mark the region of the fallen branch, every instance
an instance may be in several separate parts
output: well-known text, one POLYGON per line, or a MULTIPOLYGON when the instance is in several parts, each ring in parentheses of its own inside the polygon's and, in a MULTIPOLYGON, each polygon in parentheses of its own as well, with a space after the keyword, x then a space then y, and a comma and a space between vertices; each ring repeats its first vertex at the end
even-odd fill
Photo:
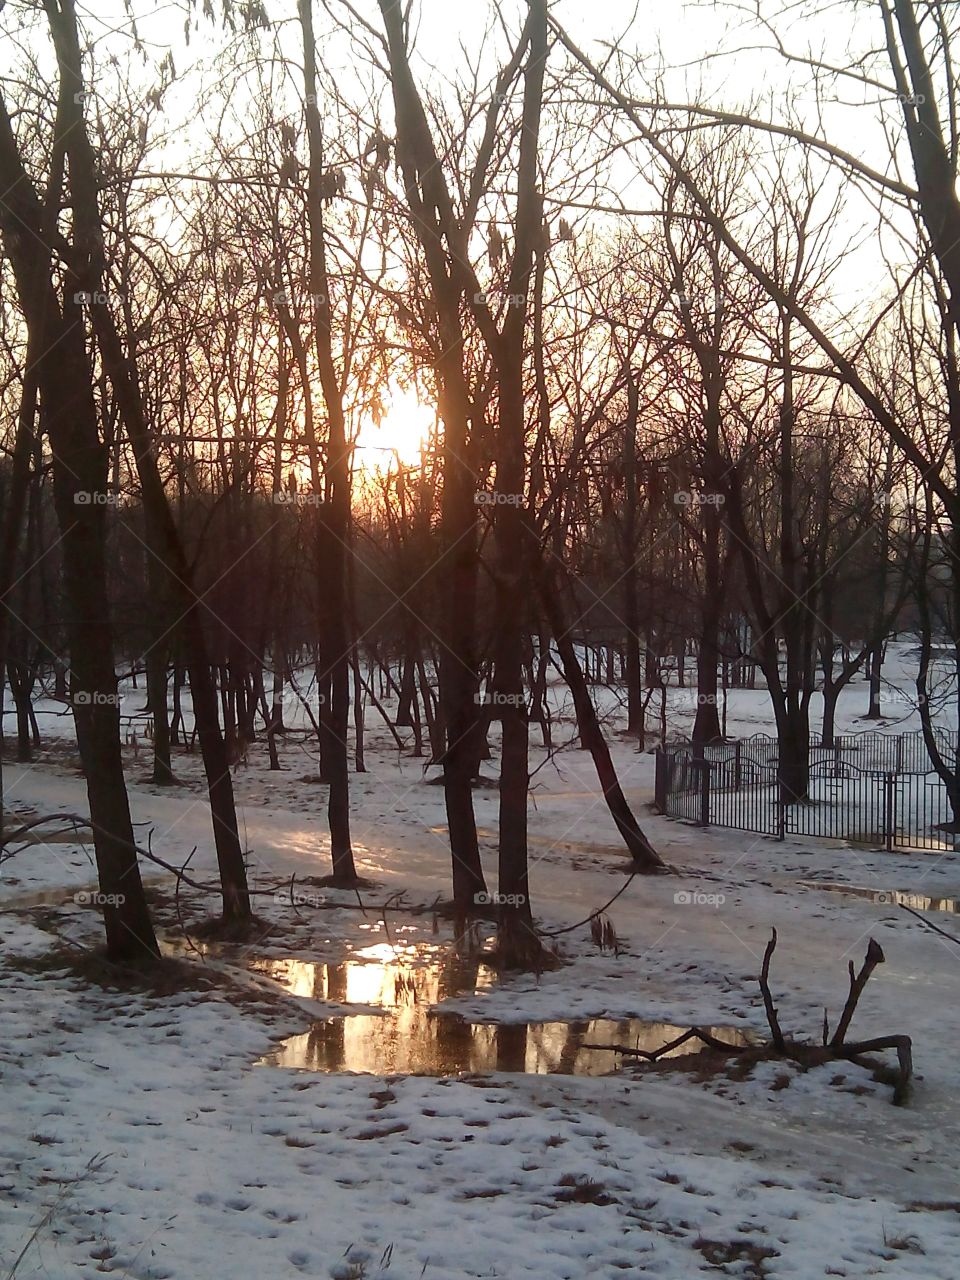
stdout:
POLYGON ((907 1101, 912 1074, 912 1041, 909 1036, 897 1035, 889 1037, 882 1037, 846 1045, 835 1051, 837 1058, 859 1061, 861 1054, 890 1049, 897 1049, 899 1072, 894 1088, 894 1105, 902 1105, 907 1101))
POLYGON ((583 1043, 582 1048, 599 1049, 612 1051, 627 1057, 637 1058, 650 1062, 655 1062, 668 1055, 683 1044, 696 1039, 711 1048, 733 1054, 745 1051, 752 1046, 731 1044, 698 1027, 693 1027, 656 1050, 643 1050, 621 1046, 592 1043, 583 1043))
POLYGON ((828 1042, 829 1030, 827 1013, 824 1009, 821 1046, 790 1039, 783 1034, 769 985, 770 963, 777 944, 777 933, 774 928, 764 954, 759 983, 771 1036, 768 1042, 756 1044, 732 1044, 695 1025, 654 1051, 617 1045, 583 1044, 584 1048, 603 1050, 650 1063, 658 1062, 686 1043, 697 1040, 709 1048, 726 1055, 740 1055, 751 1065, 757 1062, 784 1059, 793 1061, 805 1069, 831 1061, 850 1061, 877 1069, 877 1064, 864 1060, 863 1055, 884 1050, 896 1050, 898 1058, 898 1068, 894 1082, 893 1104, 902 1105, 907 1101, 913 1072, 911 1037, 904 1035, 878 1037, 863 1041, 847 1042, 845 1038, 865 986, 875 968, 884 961, 883 951, 874 939, 870 939, 864 962, 858 974, 851 961, 849 968, 850 989, 834 1035, 828 1042))

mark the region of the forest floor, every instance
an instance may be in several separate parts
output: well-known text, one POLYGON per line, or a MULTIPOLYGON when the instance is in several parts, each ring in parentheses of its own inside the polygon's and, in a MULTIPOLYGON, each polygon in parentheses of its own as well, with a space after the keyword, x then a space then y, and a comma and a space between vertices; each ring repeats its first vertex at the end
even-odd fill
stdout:
MULTIPOLYGON (((329 870, 323 801, 308 743, 288 742, 279 774, 269 772, 262 743, 234 778, 264 928, 249 945, 204 948, 196 929, 217 903, 147 866, 157 923, 178 963, 151 989, 120 981, 89 958, 101 935, 98 913, 75 896, 95 887, 89 850, 72 836, 33 844, 0 866, 0 1091, 0 1278, 126 1276, 136 1280, 503 1277, 520 1280, 719 1275, 820 1280, 824 1275, 954 1280, 960 1248, 960 1128, 956 1010, 960 1004, 960 950, 890 902, 890 891, 960 899, 956 855, 884 853, 838 843, 701 830, 648 815, 654 761, 621 739, 614 750, 626 792, 675 875, 634 879, 608 911, 619 945, 600 951, 582 926, 555 940, 563 964, 541 975, 497 977, 483 962, 484 926, 457 942, 436 903, 450 881, 441 791, 370 722, 366 773, 352 779, 357 867, 371 885, 358 896, 310 884, 329 870), (890 1087, 862 1066, 834 1063, 811 1070, 769 1062, 747 1073, 709 1055, 672 1059, 655 1069, 624 1066, 585 1045, 608 1034, 603 1019, 637 1019, 640 1044, 654 1044, 692 1023, 766 1034, 757 976, 772 926, 780 935, 770 978, 784 1030, 818 1041, 825 1006, 834 1024, 847 994, 847 962, 861 963, 870 936, 885 950, 858 1008, 853 1036, 912 1035, 916 1076, 909 1106, 893 1107, 890 1087), (466 1066, 461 1075, 408 1074, 452 1062, 466 1066), (459 1011, 466 1024, 431 1015, 459 1011)), ((571 746, 538 771, 530 810, 534 913, 545 931, 576 924, 624 885, 626 864, 586 755, 571 746)), ((180 787, 153 788, 142 749, 128 769, 134 817, 162 857, 207 880, 215 864, 196 759, 177 757, 180 787)), ((5 765, 6 794, 14 812, 84 813, 84 790, 67 744, 28 767, 5 765)), ((496 792, 476 792, 488 875, 495 876, 496 792)), ((764 695, 740 693, 743 731, 762 727, 764 695)), ((960 934, 950 913, 927 911, 930 921, 960 934)), ((866 695, 859 683, 846 722, 866 695)))

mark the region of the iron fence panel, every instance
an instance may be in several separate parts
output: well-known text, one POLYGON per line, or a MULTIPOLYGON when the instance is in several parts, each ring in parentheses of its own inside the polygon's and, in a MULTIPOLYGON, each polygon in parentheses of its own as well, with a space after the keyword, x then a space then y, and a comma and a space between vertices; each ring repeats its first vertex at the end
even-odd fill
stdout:
MULTIPOLYGON (((902 848, 953 851, 959 837, 949 830, 953 817, 947 788, 932 767, 923 734, 885 735, 872 731, 864 734, 839 736, 829 747, 815 740, 811 743, 808 798, 801 802, 782 804, 777 774, 779 755, 776 738, 760 734, 735 742, 698 745, 675 743, 658 754, 658 803, 666 814, 701 825, 715 825, 779 837, 791 834, 902 848)), ((956 760, 956 736, 937 729, 937 747, 944 759, 956 760)))

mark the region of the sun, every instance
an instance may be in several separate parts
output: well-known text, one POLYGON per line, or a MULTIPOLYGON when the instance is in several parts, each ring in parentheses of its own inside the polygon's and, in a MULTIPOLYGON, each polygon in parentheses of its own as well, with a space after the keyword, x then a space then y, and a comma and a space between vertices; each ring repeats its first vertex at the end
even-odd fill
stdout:
POLYGON ((356 465, 366 472, 396 470, 398 460, 404 466, 417 465, 435 427, 435 411, 429 406, 422 404, 413 390, 391 389, 384 415, 378 425, 368 418, 362 425, 356 439, 356 465))

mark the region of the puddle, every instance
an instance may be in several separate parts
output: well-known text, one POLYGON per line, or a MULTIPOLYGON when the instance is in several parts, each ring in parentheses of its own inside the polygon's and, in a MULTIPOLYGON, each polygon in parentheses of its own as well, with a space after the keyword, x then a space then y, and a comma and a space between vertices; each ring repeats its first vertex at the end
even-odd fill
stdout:
MULTIPOLYGON (((90 911, 100 911, 97 901, 101 892, 96 882, 92 884, 69 886, 59 885, 12 895, 8 897, 0 896, 0 911, 22 911, 45 907, 77 907, 90 911)), ((166 875, 149 876, 145 875, 142 880, 147 889, 161 886, 173 878, 166 875)), ((0 891, 6 892, 13 882, 0 880, 0 891)), ((73 865, 86 866, 78 862, 73 865)))
MULTIPOLYGON (((306 1032, 284 1040, 256 1064, 311 1071, 446 1076, 468 1073, 508 1072, 602 1075, 618 1069, 617 1055, 583 1046, 593 1043, 657 1049, 688 1028, 636 1019, 604 1019, 518 1023, 480 1023, 434 1008, 443 999, 460 995, 482 995, 497 984, 498 977, 477 952, 458 955, 449 945, 377 943, 353 952, 347 960, 336 963, 314 963, 292 958, 251 960, 252 970, 281 984, 291 993, 308 999, 374 1006, 384 1012, 364 1012, 318 1021, 306 1032)), ((744 1034, 734 1027, 711 1028, 717 1037, 736 1044, 747 1043, 744 1034)))
POLYGON ((960 914, 960 899, 948 897, 933 897, 918 893, 888 889, 881 890, 835 882, 812 880, 802 880, 797 882, 803 887, 848 894, 870 900, 881 906, 892 906, 905 905, 915 910, 936 911, 960 914))
MULTIPOLYGON (((493 1072, 598 1076, 617 1071, 621 1061, 616 1054, 583 1046, 590 1044, 604 1044, 653 1050, 682 1034, 688 1027, 634 1019, 600 1019, 559 1022, 481 1024, 469 1022, 458 1015, 412 1006, 387 1015, 355 1015, 318 1022, 308 1032, 288 1038, 262 1058, 256 1065, 325 1072, 353 1072, 380 1075, 402 1074, 440 1076, 493 1072)), ((711 1034, 732 1044, 746 1044, 749 1038, 737 1028, 714 1027, 711 1034)), ((704 1047, 694 1043, 682 1046, 668 1057, 703 1051, 704 1047)))
MULTIPOLYGON (((402 925, 391 929, 389 942, 380 924, 359 926, 374 940, 336 961, 313 961, 297 957, 248 956, 224 945, 202 945, 203 954, 234 973, 271 981, 298 999, 344 1007, 357 1008, 315 1021, 306 1032, 284 1039, 255 1065, 328 1073, 400 1074, 438 1076, 496 1072, 600 1076, 616 1071, 622 1062, 617 1055, 585 1045, 618 1045, 652 1051, 683 1034, 689 1027, 632 1018, 503 1023, 470 1021, 458 1014, 436 1009, 442 1001, 459 996, 481 997, 499 984, 498 973, 483 960, 483 944, 492 941, 475 934, 459 950, 451 940, 422 941, 423 925, 402 925)), ((751 1034, 733 1026, 709 1027, 713 1035, 732 1044, 749 1044, 751 1034)), ((702 1051, 704 1046, 694 1041, 669 1056, 702 1051)), ((166 941, 171 953, 183 954, 183 943, 166 941)))
MULTIPOLYGON (((59 887, 27 892, 21 894, 3 898, 0 902, 0 910, 7 911, 15 911, 50 906, 65 906, 74 904, 75 890, 59 887)), ((6 884, 2 887, 6 889, 10 886, 6 884)))

